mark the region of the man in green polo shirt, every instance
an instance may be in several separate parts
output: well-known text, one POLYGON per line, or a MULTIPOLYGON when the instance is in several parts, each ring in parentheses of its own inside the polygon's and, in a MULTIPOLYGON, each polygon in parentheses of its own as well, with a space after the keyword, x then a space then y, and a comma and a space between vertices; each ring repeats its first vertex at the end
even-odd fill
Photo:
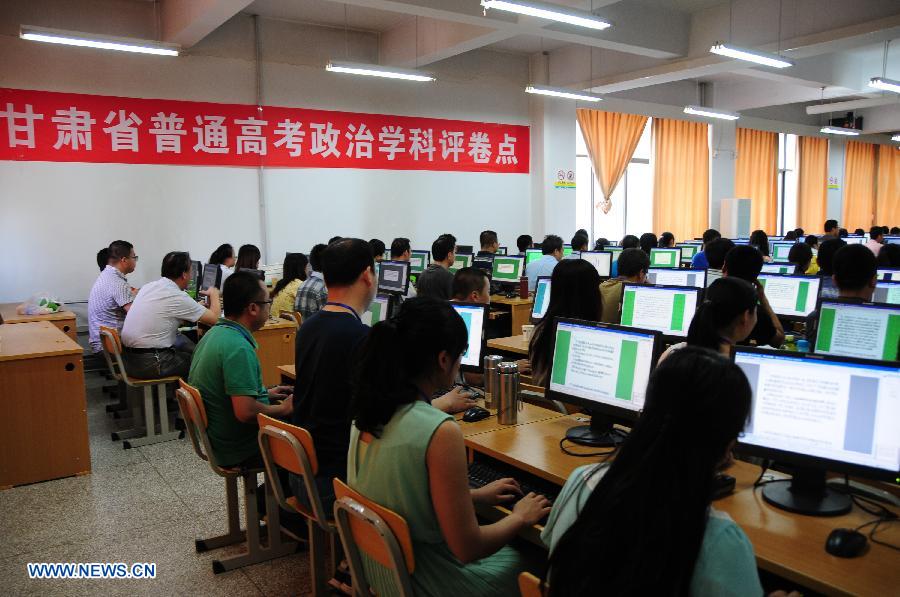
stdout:
POLYGON ((261 413, 281 419, 290 418, 293 408, 293 387, 277 386, 268 390, 263 386, 260 362, 256 353, 257 344, 251 333, 263 327, 269 316, 271 301, 261 280, 249 272, 238 271, 228 277, 223 287, 224 317, 204 335, 195 350, 189 374, 189 383, 200 391, 205 407, 208 421, 207 433, 217 462, 222 466, 262 466, 258 437, 257 413, 261 413), (280 404, 270 404, 270 398, 284 399, 280 404))

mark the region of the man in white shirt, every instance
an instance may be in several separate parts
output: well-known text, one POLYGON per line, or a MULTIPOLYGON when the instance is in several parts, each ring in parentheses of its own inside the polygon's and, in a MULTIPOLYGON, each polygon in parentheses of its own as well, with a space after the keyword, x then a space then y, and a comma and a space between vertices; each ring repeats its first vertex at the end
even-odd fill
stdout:
POLYGON ((873 226, 870 230, 870 240, 864 245, 871 250, 876 257, 878 257, 880 251, 884 241, 883 229, 879 226, 873 226))
POLYGON ((88 301, 89 342, 93 353, 102 353, 102 343, 99 328, 105 326, 121 331, 126 315, 134 299, 134 294, 125 276, 135 270, 138 258, 131 243, 123 240, 117 240, 112 242, 106 252, 107 260, 91 290, 88 301))
POLYGON ((563 256, 563 245, 561 237, 554 235, 547 235, 541 244, 543 256, 539 259, 530 263, 526 267, 526 275, 528 279, 529 291, 534 291, 538 277, 550 277, 554 269, 563 256))
POLYGON ((193 274, 190 256, 185 252, 171 252, 164 257, 161 270, 162 276, 159 280, 146 284, 141 288, 128 312, 121 335, 125 349, 124 362, 128 374, 138 378, 156 378, 172 376, 188 377, 194 343, 177 331, 183 321, 213 325, 219 320, 221 304, 218 288, 212 287, 200 293, 209 297, 210 309, 192 299, 184 292, 193 274))

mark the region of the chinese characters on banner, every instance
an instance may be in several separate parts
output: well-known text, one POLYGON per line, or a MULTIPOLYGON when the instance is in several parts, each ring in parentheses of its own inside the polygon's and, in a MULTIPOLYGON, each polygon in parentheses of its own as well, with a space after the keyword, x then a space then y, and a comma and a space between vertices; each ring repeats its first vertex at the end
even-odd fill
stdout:
POLYGON ((113 97, 0 88, 0 160, 261 167, 350 168, 508 173, 529 173, 530 160, 530 132, 528 126, 308 109, 113 97))

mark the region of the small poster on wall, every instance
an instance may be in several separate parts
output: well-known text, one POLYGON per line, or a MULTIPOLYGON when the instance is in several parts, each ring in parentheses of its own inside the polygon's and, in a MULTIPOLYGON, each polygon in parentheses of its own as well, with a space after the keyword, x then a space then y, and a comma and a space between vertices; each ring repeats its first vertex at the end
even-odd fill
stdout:
POLYGON ((828 182, 827 187, 829 189, 840 189, 839 178, 835 176, 832 176, 828 178, 828 182))
POLYGON ((558 189, 576 189, 575 176, 575 172, 572 170, 568 170, 558 169, 556 173, 556 179, 553 186, 558 189))

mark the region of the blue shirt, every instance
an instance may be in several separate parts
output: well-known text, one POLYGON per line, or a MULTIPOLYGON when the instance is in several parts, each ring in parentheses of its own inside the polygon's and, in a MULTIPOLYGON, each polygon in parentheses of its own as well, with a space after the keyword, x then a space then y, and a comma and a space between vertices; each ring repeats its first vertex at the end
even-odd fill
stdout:
POLYGON ((691 267, 697 269, 705 269, 709 268, 709 264, 704 251, 698 251, 693 257, 691 263, 691 267))
POLYGON ((529 291, 534 291, 538 277, 547 277, 551 276, 553 271, 559 261, 552 255, 544 255, 539 259, 534 261, 526 266, 526 275, 528 278, 529 291))

